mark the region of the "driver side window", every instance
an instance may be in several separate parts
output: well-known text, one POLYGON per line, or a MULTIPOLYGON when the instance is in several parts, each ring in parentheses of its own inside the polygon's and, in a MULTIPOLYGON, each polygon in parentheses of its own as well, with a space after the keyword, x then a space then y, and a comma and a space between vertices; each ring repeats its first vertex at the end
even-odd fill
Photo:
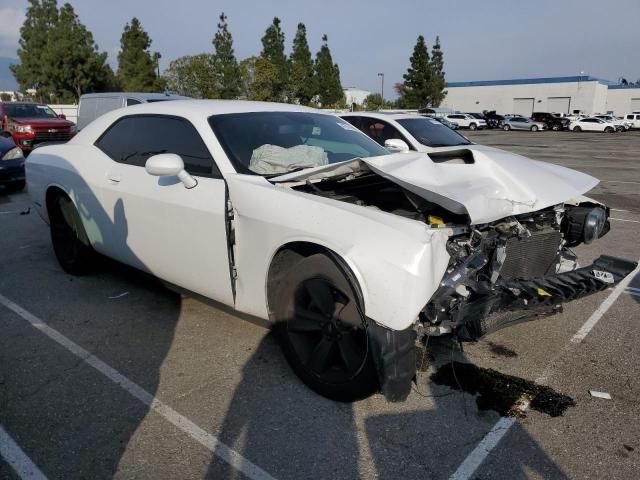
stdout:
POLYGON ((113 160, 117 162, 143 167, 149 157, 162 153, 173 153, 179 155, 183 160, 186 171, 192 175, 204 177, 221 178, 220 173, 202 139, 193 125, 185 119, 177 117, 154 115, 138 115, 120 118, 96 141, 95 145, 113 160))

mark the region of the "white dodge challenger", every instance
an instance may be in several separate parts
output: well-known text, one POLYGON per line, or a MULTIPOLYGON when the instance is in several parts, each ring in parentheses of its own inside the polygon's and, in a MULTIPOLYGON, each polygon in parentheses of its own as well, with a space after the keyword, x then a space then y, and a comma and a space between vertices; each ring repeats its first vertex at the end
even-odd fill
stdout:
POLYGON ((494 149, 469 144, 394 155, 341 118, 305 107, 257 102, 184 100, 140 105, 110 112, 91 123, 68 143, 37 148, 26 160, 27 187, 39 213, 50 226, 54 252, 63 269, 72 275, 93 272, 100 254, 152 274, 172 285, 274 322, 287 360, 305 385, 334 400, 353 401, 380 391, 391 401, 405 400, 415 376, 415 345, 433 335, 450 335, 471 342, 498 328, 556 312, 563 303, 610 287, 634 270, 636 263, 603 255, 590 266, 580 267, 570 247, 597 239, 609 231, 608 208, 581 195, 597 185, 597 180, 585 174, 494 149))

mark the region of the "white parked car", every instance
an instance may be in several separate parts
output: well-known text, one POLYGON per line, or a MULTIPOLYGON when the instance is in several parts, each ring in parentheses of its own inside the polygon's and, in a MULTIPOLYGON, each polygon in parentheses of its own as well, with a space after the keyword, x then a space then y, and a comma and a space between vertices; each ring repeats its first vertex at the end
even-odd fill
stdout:
POLYGON ((339 115, 345 120, 393 153, 402 153, 413 151, 430 152, 442 147, 453 147, 470 145, 471 143, 468 139, 456 131, 435 119, 414 114, 392 114, 372 112, 354 112, 339 115))
POLYGON ((640 113, 632 113, 624 116, 625 120, 632 123, 632 127, 630 128, 640 128, 640 113))
POLYGON ((472 340, 503 326, 557 311, 562 303, 611 287, 636 267, 635 263, 603 255, 590 266, 579 268, 570 247, 593 241, 609 231, 608 208, 581 195, 597 185, 596 178, 562 167, 467 143, 423 152, 391 154, 352 125, 333 115, 300 106, 258 102, 188 100, 139 105, 109 112, 89 124, 67 144, 38 147, 25 161, 29 192, 40 216, 49 223, 54 252, 63 269, 70 274, 87 274, 96 268, 99 253, 157 276, 169 284, 231 306, 238 311, 273 321, 292 369, 311 389, 335 400, 352 401, 382 390, 388 400, 403 400, 408 395, 415 372, 415 342, 431 335, 453 334, 460 340, 472 340))
POLYGON ((607 122, 598 118, 592 117, 587 117, 572 121, 569 125, 569 130, 576 132, 584 131, 601 132, 612 133, 617 131, 616 125, 610 122, 607 122))
POLYGON ((632 127, 633 123, 630 121, 615 117, 612 115, 606 115, 594 115, 594 118, 597 118, 606 122, 608 122, 614 125, 618 131, 624 131, 628 130, 632 127))
POLYGON ((486 128, 487 126, 486 120, 480 119, 468 114, 456 113, 446 115, 445 118, 449 121, 456 124, 461 128, 467 128, 471 130, 482 129, 486 128))

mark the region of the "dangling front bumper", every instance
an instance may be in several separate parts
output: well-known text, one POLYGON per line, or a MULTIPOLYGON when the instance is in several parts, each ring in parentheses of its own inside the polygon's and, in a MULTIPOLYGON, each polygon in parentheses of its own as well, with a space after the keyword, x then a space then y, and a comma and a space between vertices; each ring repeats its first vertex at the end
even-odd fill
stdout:
POLYGON ((445 328, 451 330, 461 341, 475 341, 487 334, 502 328, 559 312, 563 304, 609 288, 620 282, 637 267, 637 262, 604 255, 596 259, 593 264, 568 272, 529 279, 499 280, 489 292, 459 304, 449 312, 449 318, 445 323, 445 328))

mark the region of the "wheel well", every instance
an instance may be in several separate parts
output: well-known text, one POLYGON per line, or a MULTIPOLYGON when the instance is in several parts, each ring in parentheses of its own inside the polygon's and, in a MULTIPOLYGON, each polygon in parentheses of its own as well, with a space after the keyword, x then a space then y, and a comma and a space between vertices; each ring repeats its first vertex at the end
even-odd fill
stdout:
POLYGON ((292 242, 281 246, 273 257, 268 271, 266 288, 269 317, 273 319, 271 306, 275 301, 275 294, 278 290, 280 283, 290 269, 296 265, 301 259, 317 254, 322 254, 326 255, 334 261, 354 288, 357 295, 361 307, 364 312, 364 302, 362 292, 358 281, 354 274, 344 259, 338 254, 326 247, 310 242, 301 242, 292 242))
POLYGON ((53 186, 48 188, 45 199, 46 203, 47 214, 49 219, 51 218, 51 213, 54 199, 61 195, 68 197, 68 194, 62 189, 58 187, 53 186))

